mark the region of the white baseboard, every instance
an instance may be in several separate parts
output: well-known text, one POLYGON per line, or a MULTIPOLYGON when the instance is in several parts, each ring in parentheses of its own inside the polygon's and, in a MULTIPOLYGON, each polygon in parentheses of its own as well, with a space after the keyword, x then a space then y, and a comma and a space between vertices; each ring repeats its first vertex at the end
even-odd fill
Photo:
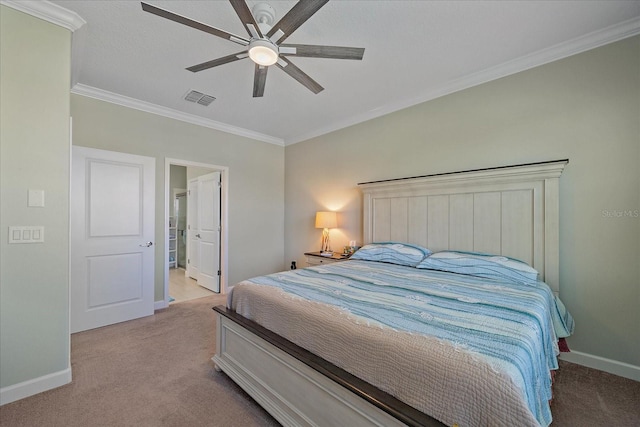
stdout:
POLYGON ((633 365, 593 355, 572 350, 570 353, 561 353, 560 358, 563 360, 610 373, 637 381, 640 381, 640 366, 633 365))
POLYGON ((167 308, 168 307, 168 303, 164 300, 159 300, 161 301, 155 301, 154 304, 154 310, 158 310, 167 308))
POLYGON ((36 378, 13 385, 1 388, 0 391, 0 406, 52 389, 56 388, 69 383, 72 381, 72 374, 70 366, 67 369, 36 378))

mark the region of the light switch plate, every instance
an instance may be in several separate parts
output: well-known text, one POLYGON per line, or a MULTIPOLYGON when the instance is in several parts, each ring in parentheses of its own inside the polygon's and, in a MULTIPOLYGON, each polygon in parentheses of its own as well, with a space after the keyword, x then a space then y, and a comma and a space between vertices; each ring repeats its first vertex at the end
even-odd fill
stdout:
POLYGON ((44 242, 44 226, 10 226, 8 235, 9 237, 9 244, 39 243, 44 242))
POLYGON ((44 190, 28 190, 28 207, 43 207, 45 206, 44 201, 44 190))

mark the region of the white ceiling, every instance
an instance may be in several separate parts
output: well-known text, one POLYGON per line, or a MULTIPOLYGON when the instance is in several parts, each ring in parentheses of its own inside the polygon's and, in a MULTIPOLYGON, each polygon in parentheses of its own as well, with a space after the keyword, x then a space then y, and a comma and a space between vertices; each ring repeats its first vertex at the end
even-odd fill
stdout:
MULTIPOLYGON (((74 92, 109 100, 281 145, 291 144, 459 90, 636 34, 640 34, 640 1, 381 1, 331 0, 287 39, 288 43, 365 47, 363 61, 309 58, 292 58, 295 64, 323 86, 325 90, 316 95, 279 69, 270 67, 263 98, 252 98, 254 64, 245 59, 196 73, 184 69, 189 66, 241 51, 240 45, 142 11, 139 1, 56 1, 54 3, 78 14, 87 22, 75 35, 73 63, 76 70, 74 92), (182 100, 191 89, 216 96, 209 108, 182 100)), ((246 38, 246 32, 228 1, 166 1, 146 0, 152 4, 246 38)), ((276 22, 296 3, 290 1, 267 1, 276 11, 276 22)), ((249 8, 260 1, 248 0, 249 8)))

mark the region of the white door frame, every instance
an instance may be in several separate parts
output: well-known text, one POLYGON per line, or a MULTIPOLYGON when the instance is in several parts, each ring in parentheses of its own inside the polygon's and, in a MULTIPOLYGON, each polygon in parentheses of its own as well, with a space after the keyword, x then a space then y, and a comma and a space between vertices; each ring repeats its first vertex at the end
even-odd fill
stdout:
POLYGON ((164 233, 165 237, 164 242, 165 249, 164 264, 164 305, 160 306, 156 301, 156 309, 165 308, 169 306, 169 248, 168 229, 167 225, 169 221, 169 204, 171 192, 170 185, 170 169, 171 165, 205 168, 220 172, 222 176, 221 225, 222 229, 221 236, 220 261, 221 274, 220 281, 220 293, 225 294, 228 288, 227 282, 228 268, 228 201, 229 169, 228 167, 185 160, 169 158, 165 158, 164 212, 164 233))

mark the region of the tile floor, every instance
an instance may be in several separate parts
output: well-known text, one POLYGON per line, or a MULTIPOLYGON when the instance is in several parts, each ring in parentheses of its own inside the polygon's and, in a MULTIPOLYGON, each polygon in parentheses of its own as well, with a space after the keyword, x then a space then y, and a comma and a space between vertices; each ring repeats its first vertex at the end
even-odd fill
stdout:
POLYGON ((171 304, 192 299, 215 295, 215 293, 201 286, 199 286, 195 280, 190 278, 185 275, 185 270, 181 268, 173 268, 169 270, 169 295, 175 299, 171 304))

